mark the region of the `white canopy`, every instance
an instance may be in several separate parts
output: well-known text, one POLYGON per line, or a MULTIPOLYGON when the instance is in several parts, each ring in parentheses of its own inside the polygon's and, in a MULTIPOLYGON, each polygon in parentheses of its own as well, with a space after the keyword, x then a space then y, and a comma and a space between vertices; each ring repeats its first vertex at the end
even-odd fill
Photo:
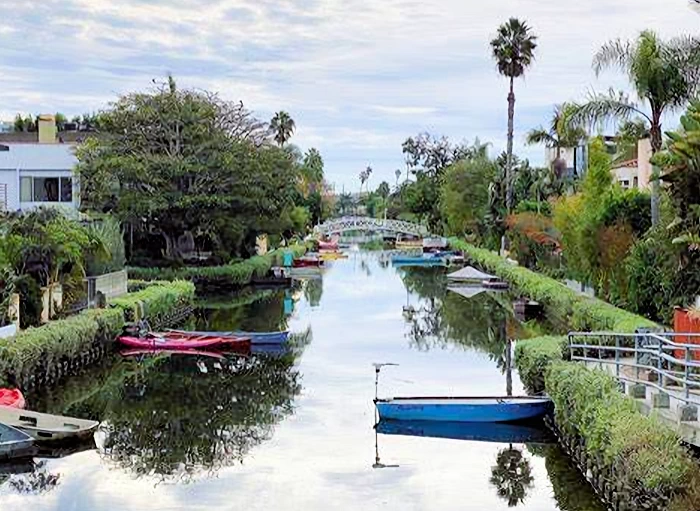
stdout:
POLYGON ((487 274, 470 266, 462 269, 458 271, 448 275, 447 278, 451 280, 464 281, 482 281, 497 280, 497 277, 487 274))

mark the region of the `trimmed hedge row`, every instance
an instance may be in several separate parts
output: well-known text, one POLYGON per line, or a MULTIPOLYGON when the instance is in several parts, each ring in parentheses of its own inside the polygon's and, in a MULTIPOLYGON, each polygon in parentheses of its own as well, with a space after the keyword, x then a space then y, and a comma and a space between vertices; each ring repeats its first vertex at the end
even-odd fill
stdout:
POLYGON ((697 490, 700 479, 700 469, 686 448, 682 446, 676 434, 656 418, 645 416, 639 412, 634 401, 620 393, 618 385, 613 377, 602 371, 589 369, 575 363, 561 362, 550 365, 546 373, 546 387, 555 405, 555 419, 559 431, 569 438, 583 438, 585 451, 609 474, 614 484, 618 485, 635 500, 637 505, 652 504, 654 509, 700 509, 700 494, 697 490))
POLYGON ((40 327, 27 329, 10 338, 0 340, 0 381, 4 384, 16 384, 27 379, 31 375, 43 373, 60 373, 67 362, 78 359, 94 348, 108 344, 120 334, 126 321, 131 321, 139 314, 138 318, 147 317, 156 321, 177 309, 186 306, 191 306, 194 300, 194 284, 187 282, 162 282, 155 283, 140 291, 112 300, 113 308, 89 310, 65 319, 53 321, 40 327))
POLYGON ((546 336, 519 341, 516 345, 515 352, 515 363, 523 383, 529 392, 536 394, 545 391, 545 375, 548 367, 553 363, 562 361, 568 357, 568 339, 563 336, 546 336))
POLYGON ((643 317, 618 308, 601 300, 581 295, 558 281, 508 262, 497 254, 488 250, 478 248, 462 240, 453 237, 449 242, 453 248, 463 251, 466 256, 484 269, 509 282, 521 292, 530 298, 543 304, 550 315, 560 320, 570 329, 581 331, 600 331, 633 332, 638 328, 659 328, 657 324, 643 317))
POLYGON ((155 280, 163 281, 186 280, 193 281, 198 289, 210 286, 242 286, 248 284, 255 278, 264 278, 273 266, 280 265, 285 251, 291 251, 296 259, 307 251, 306 245, 292 245, 292 246, 275 250, 263 256, 255 256, 244 261, 222 266, 203 267, 167 268, 146 268, 132 267, 128 269, 129 277, 138 280, 148 281, 155 280))

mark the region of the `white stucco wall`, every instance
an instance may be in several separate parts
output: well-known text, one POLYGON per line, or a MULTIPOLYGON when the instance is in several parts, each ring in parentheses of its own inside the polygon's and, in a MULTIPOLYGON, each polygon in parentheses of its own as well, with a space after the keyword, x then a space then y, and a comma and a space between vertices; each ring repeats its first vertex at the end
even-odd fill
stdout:
MULTIPOLYGON (((7 186, 7 210, 12 211, 19 209, 19 198, 18 179, 16 170, 4 169, 0 169, 0 184, 7 186)), ((0 208, 2 208, 1 204, 0 208)))

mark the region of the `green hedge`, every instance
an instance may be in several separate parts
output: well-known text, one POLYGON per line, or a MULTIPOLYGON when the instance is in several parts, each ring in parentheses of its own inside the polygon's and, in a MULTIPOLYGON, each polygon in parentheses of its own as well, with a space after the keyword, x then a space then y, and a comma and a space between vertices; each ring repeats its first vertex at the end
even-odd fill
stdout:
POLYGON ((453 248, 463 251, 466 257, 485 270, 494 274, 510 283, 520 292, 543 305, 549 314, 562 322, 570 329, 580 331, 600 331, 633 332, 638 328, 659 328, 657 324, 643 317, 618 308, 601 300, 582 295, 556 280, 511 263, 492 251, 478 248, 462 240, 453 237, 449 242, 453 248))
POLYGON ((193 305, 195 296, 195 287, 193 283, 181 280, 171 282, 156 282, 135 292, 110 300, 110 305, 122 310, 125 321, 130 322, 147 319, 155 324, 163 322, 166 317, 179 309, 193 305))
POLYGON ((545 373, 550 364, 564 360, 568 357, 568 339, 563 336, 547 336, 518 341, 515 351, 515 362, 522 381, 526 388, 532 393, 542 393, 545 389, 545 373))
POLYGON ((0 380, 7 380, 9 376, 17 379, 20 375, 32 373, 36 371, 50 369, 64 360, 77 357, 98 343, 111 341, 120 333, 124 322, 122 313, 118 310, 101 309, 84 312, 66 319, 53 321, 43 326, 25 330, 10 338, 0 340, 0 380))
POLYGON ((646 417, 639 412, 633 400, 620 393, 618 385, 613 377, 602 371, 588 369, 575 363, 561 362, 550 366, 546 374, 546 387, 555 405, 555 416, 558 427, 566 435, 585 439, 585 448, 592 457, 609 469, 623 486, 633 492, 641 492, 650 497, 672 500, 668 509, 700 509, 698 494, 694 489, 700 481, 700 468, 672 430, 653 417, 646 417))
POLYGON ((284 251, 292 251, 295 258, 304 254, 307 250, 306 245, 293 245, 286 248, 281 248, 262 256, 255 256, 243 261, 221 266, 207 267, 161 268, 146 268, 132 267, 128 269, 129 277, 136 280, 148 281, 155 280, 165 281, 182 280, 189 280, 194 282, 198 289, 213 286, 242 286, 248 284, 255 278, 265 277, 273 266, 281 264, 284 251))

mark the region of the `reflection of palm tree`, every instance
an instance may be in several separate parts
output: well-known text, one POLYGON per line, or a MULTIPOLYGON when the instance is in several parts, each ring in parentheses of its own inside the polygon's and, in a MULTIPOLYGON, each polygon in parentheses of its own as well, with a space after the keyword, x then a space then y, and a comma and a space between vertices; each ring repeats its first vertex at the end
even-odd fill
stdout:
POLYGON ((41 461, 34 464, 32 471, 27 474, 12 476, 9 481, 10 486, 18 493, 28 495, 39 495, 51 491, 59 484, 60 478, 60 474, 55 474, 49 473, 46 467, 46 461, 41 461))
POLYGON ((522 451, 511 446, 498 452, 496 463, 491 470, 492 475, 490 481, 492 485, 496 487, 498 496, 507 502, 509 507, 515 507, 524 502, 527 496, 528 490, 532 488, 534 479, 532 476, 532 470, 529 462, 523 455, 522 451))

